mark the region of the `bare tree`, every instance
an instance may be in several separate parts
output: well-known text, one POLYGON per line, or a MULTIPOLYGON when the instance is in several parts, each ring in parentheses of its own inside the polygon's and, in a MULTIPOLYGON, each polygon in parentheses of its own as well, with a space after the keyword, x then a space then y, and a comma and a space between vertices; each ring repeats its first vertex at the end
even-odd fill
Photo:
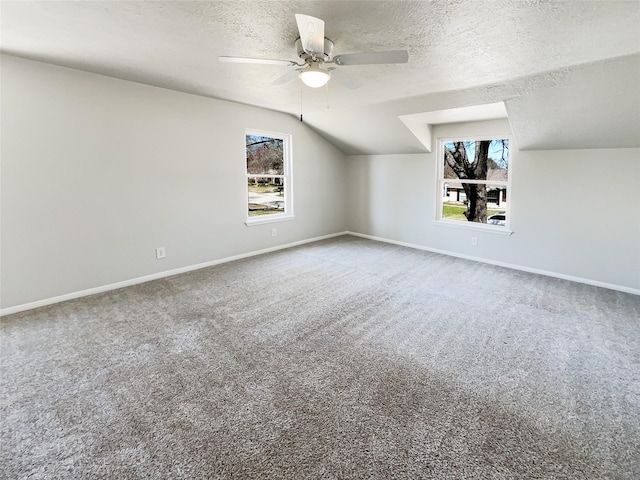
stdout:
MULTIPOLYGON (((453 142, 452 149, 445 146, 444 152, 445 160, 445 165, 450 167, 451 169, 460 180, 487 180, 488 159, 489 149, 491 142, 490 140, 475 141, 474 156, 473 161, 470 161, 467 153, 467 148, 471 146, 471 142, 453 142)), ((462 182, 462 187, 466 195, 467 201, 467 207, 464 214, 468 221, 474 222, 487 223, 487 186, 484 184, 479 184, 462 182)))
MULTIPOLYGON (((279 175, 283 174, 283 144, 282 139, 247 135, 246 140, 247 170, 249 173, 264 176, 262 181, 271 174, 279 175)), ((254 184, 260 180, 256 177, 254 177, 254 184)))

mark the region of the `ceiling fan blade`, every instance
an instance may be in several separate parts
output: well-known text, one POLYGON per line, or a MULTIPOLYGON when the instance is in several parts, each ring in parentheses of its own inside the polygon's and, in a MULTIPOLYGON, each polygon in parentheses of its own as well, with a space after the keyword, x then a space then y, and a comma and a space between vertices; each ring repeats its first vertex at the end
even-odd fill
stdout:
POLYGON ((297 76, 298 76, 298 69, 294 69, 289 71, 272 82, 272 85, 282 85, 292 80, 297 76))
POLYGON ((281 65, 288 66, 293 65, 297 65, 295 62, 286 60, 266 59, 256 58, 242 57, 238 57, 220 56, 218 58, 220 62, 229 63, 261 64, 281 65))
POLYGON ((302 46, 305 52, 310 55, 320 55, 324 54, 324 21, 320 19, 311 16, 300 14, 295 15, 302 46))
POLYGON ((335 56, 333 61, 338 65, 358 65, 381 64, 408 63, 408 52, 403 50, 399 50, 397 51, 362 53, 346 54, 335 56))
POLYGON ((331 78, 335 80, 342 85, 352 90, 362 87, 362 82, 347 73, 343 70, 337 69, 331 70, 331 78))

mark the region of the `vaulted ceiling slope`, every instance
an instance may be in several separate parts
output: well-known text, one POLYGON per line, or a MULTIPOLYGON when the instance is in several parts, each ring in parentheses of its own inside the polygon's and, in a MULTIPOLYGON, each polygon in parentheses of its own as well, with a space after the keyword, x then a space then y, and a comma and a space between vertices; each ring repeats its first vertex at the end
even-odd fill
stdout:
POLYGON ((440 110, 503 102, 520 149, 640 147, 640 1, 581 1, 547 2, 508 0, 464 1, 457 0, 427 1, 106 1, 83 2, 69 1, 1 1, 1 52, 194 94, 259 106, 296 115, 303 113, 305 122, 347 154, 408 153, 425 151, 425 147, 398 117, 440 110), (335 53, 347 53, 406 49, 410 55, 408 64, 341 67, 362 86, 354 90, 330 80, 328 88, 310 89, 294 78, 283 85, 273 85, 287 66, 219 63, 217 58, 224 55, 297 60, 294 44, 298 34, 294 13, 308 14, 325 20, 325 35, 335 43, 335 53))

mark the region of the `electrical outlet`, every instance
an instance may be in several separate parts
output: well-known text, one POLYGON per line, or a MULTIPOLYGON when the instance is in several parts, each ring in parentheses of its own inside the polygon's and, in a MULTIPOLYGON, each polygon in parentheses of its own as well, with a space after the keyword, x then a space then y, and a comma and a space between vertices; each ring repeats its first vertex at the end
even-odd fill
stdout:
POLYGON ((160 248, 156 248, 156 257, 157 259, 161 259, 166 257, 166 254, 165 247, 158 247, 160 248))
POLYGON ((278 236, 277 235, 277 230, 276 228, 272 228, 271 232, 271 236, 274 237, 278 236))
POLYGON ((471 237, 471 242, 472 246, 477 246, 478 244, 478 237, 471 237))

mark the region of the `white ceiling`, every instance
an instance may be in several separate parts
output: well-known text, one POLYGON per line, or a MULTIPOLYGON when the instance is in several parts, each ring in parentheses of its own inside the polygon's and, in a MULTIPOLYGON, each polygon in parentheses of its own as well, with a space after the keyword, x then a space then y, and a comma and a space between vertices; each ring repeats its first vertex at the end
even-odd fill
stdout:
POLYGON ((408 153, 425 151, 425 147, 398 117, 504 101, 519 148, 538 149, 612 147, 640 147, 640 1, 585 1, 544 2, 511 0, 459 1, 191 1, 2 1, 0 9, 2 32, 0 48, 5 53, 199 95, 239 102, 304 116, 304 121, 346 153, 408 153), (405 49, 410 53, 408 65, 346 66, 339 68, 364 85, 353 91, 332 80, 328 89, 311 90, 296 79, 280 86, 272 85, 289 67, 219 63, 217 57, 223 55, 297 60, 293 45, 298 35, 294 13, 304 13, 326 20, 325 35, 335 42, 334 54, 405 49))

